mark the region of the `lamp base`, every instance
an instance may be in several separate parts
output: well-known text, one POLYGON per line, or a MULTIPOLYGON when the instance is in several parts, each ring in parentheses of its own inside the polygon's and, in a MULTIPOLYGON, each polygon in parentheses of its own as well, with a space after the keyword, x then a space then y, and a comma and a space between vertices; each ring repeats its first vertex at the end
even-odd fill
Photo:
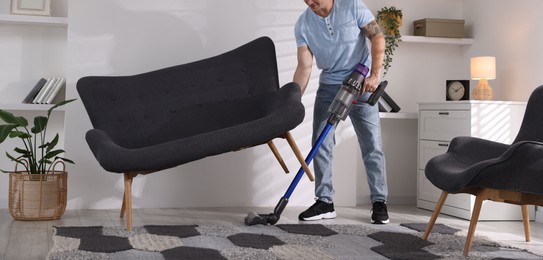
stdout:
POLYGON ((473 90, 472 95, 473 99, 478 100, 493 100, 494 95, 493 90, 489 84, 487 79, 480 79, 479 83, 473 90))

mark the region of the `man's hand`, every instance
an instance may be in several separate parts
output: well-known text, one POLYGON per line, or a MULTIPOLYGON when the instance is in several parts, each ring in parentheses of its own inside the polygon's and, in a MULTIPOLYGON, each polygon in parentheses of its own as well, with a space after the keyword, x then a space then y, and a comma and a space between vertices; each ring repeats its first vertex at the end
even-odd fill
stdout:
POLYGON ((381 78, 377 75, 371 75, 371 76, 365 79, 364 83, 363 88, 362 88, 364 92, 369 92, 371 93, 375 91, 381 82, 380 79, 381 78))

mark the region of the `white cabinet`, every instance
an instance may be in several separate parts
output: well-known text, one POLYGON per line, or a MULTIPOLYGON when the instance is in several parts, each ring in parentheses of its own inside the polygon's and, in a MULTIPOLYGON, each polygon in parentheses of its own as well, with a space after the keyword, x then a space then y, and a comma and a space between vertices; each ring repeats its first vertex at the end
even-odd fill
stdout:
MULTIPOLYGON (((428 160, 447 151, 450 141, 457 136, 472 136, 509 144, 513 142, 517 134, 521 124, 526 106, 526 102, 484 101, 454 101, 434 103, 419 103, 418 153, 417 207, 430 210, 434 210, 436 203, 442 191, 433 185, 425 177, 424 168, 428 160)), ((522 220, 520 206, 485 201, 479 219, 484 220, 522 220)), ((449 194, 441 212, 447 214, 470 220, 475 197, 467 194, 449 194)), ((532 206, 531 211, 531 218, 533 218, 534 211, 532 206)))

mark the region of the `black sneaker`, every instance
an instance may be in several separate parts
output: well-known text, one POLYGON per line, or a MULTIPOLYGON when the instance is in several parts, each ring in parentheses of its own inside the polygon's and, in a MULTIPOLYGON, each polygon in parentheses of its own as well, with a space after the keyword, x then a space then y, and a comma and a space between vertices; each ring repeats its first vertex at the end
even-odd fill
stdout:
POLYGON ((373 203, 372 207, 372 211, 371 222, 374 224, 385 224, 389 223, 389 218, 387 210, 387 207, 385 203, 380 201, 377 201, 373 203))
POLYGON ((323 219, 331 219, 337 217, 336 213, 334 209, 333 203, 328 203, 318 200, 310 207, 310 208, 303 212, 299 215, 299 220, 306 221, 318 220, 323 219))

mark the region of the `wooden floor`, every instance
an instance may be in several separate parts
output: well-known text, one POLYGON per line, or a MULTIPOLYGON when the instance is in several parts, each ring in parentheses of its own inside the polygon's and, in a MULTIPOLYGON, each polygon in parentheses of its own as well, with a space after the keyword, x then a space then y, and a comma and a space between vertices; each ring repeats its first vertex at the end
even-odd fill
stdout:
MULTIPOLYGON (((7 209, 0 209, 0 260, 35 259, 44 259, 52 245, 53 226, 125 226, 124 220, 120 219, 118 210, 75 210, 67 211, 61 219, 56 221, 16 221, 11 218, 7 209)), ((270 213, 274 210, 270 208, 193 208, 189 209, 134 209, 134 226, 149 224, 219 224, 242 225, 244 217, 251 211, 259 213, 270 213)), ((503 241, 519 247, 528 249, 539 254, 543 255, 543 223, 531 222, 532 242, 524 242, 522 222, 518 221, 499 222, 495 221, 490 222, 486 221, 478 223, 476 235, 484 235, 496 241, 503 241)), ((389 205, 389 212, 391 223, 427 223, 432 212, 407 205, 389 205)), ((356 207, 335 207, 338 214, 337 219, 310 222, 312 223, 339 224, 369 223, 371 213, 369 204, 356 207)), ((438 219, 437 223, 441 223, 464 230, 464 233, 468 229, 469 221, 447 216, 442 214, 438 219)), ((306 208, 296 207, 287 207, 281 217, 280 223, 298 223, 297 215, 306 208)))

